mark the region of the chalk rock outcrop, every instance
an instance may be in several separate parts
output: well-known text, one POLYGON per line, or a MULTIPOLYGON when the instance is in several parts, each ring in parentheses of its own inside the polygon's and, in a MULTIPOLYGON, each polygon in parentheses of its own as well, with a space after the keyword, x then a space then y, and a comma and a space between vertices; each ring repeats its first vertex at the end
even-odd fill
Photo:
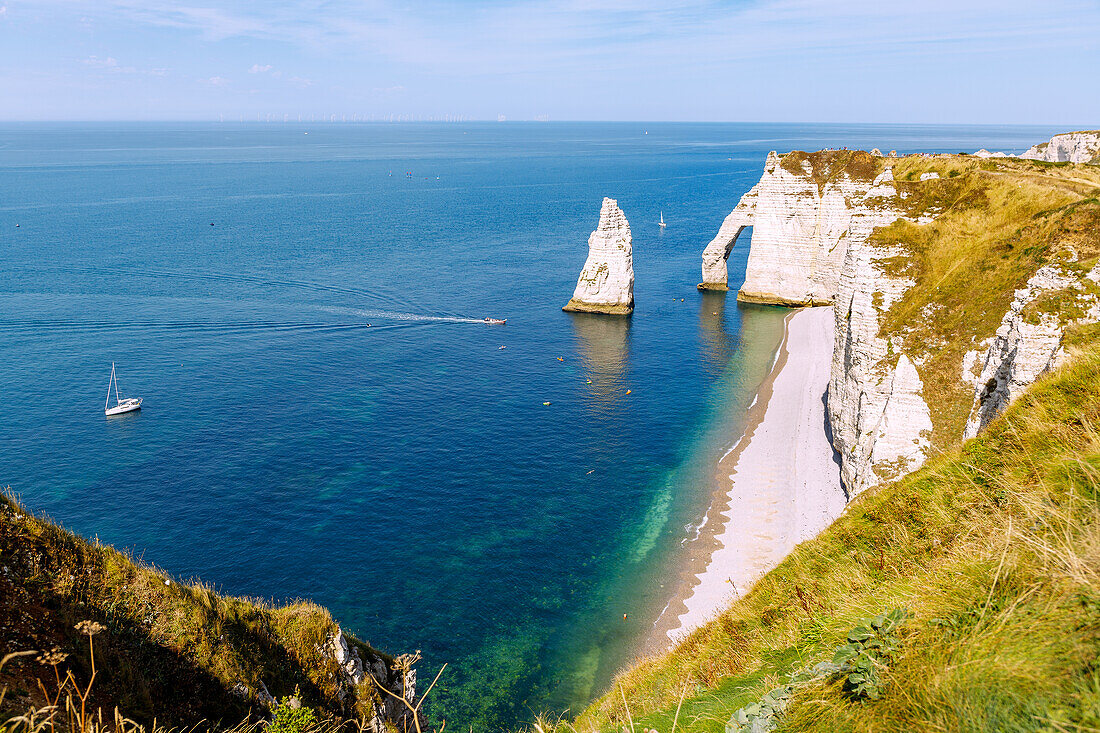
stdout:
POLYGON ((410 667, 402 669, 396 664, 390 667, 382 657, 369 652, 365 659, 338 628, 321 649, 323 656, 335 663, 337 670, 338 695, 342 703, 355 711, 363 723, 362 730, 371 733, 385 733, 391 730, 409 730, 426 726, 427 721, 423 713, 410 711, 401 698, 416 706, 416 670, 410 667), (415 726, 412 715, 417 716, 421 725, 415 726), (389 693, 382 692, 379 687, 385 688, 389 693))
POLYGON ((1100 264, 1083 276, 1071 269, 1056 264, 1042 267, 1029 279, 1024 288, 1016 290, 1013 303, 1004 317, 983 358, 972 358, 978 353, 972 352, 964 360, 963 379, 974 384, 974 400, 964 432, 964 438, 973 437, 991 420, 999 414, 1041 375, 1061 365, 1068 356, 1062 344, 1066 328, 1075 323, 1093 323, 1100 320, 1100 264), (1046 313, 1042 307, 1042 296, 1048 296, 1048 301, 1059 306, 1046 313))
POLYGON ((562 309, 566 311, 626 315, 632 313, 634 304, 633 292, 634 278, 632 262, 632 238, 630 228, 625 216, 613 199, 603 198, 598 228, 589 236, 589 254, 579 277, 573 296, 562 309))
POLYGON ((922 395, 923 386, 915 365, 906 355, 900 353, 900 343, 880 335, 880 316, 914 284, 913 279, 889 276, 882 263, 905 253, 893 247, 872 246, 864 241, 849 245, 841 274, 834 311, 836 322, 833 361, 827 404, 834 445, 840 456, 842 481, 850 497, 877 484, 913 470, 923 463, 930 445, 932 426, 930 410, 922 395))
POLYGON ((1056 135, 1047 142, 1035 145, 1020 156, 1021 158, 1055 162, 1088 163, 1095 161, 1100 162, 1100 130, 1067 133, 1056 135))
POLYGON ((761 180, 744 195, 703 252, 701 289, 728 290, 726 261, 743 229, 754 228, 745 281, 738 294, 739 301, 795 306, 832 304, 846 252, 853 243, 865 240, 875 228, 898 218, 889 201, 896 197, 891 169, 882 169, 882 159, 860 151, 828 151, 813 154, 791 153, 781 157, 774 151, 768 154, 761 180))

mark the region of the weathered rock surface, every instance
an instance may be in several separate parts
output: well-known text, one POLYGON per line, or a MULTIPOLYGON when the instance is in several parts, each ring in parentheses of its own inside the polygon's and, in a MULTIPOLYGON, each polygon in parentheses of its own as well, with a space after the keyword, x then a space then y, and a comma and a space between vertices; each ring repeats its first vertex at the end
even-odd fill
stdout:
POLYGON ((1072 324, 1097 322, 1100 318, 1100 302, 1097 285, 1100 280, 1100 264, 1083 276, 1071 269, 1056 264, 1042 267, 1028 281, 1025 287, 1015 291, 1015 299, 982 358, 975 351, 968 354, 963 365, 963 379, 974 384, 974 399, 964 434, 965 438, 973 437, 991 420, 1003 411, 1025 389, 1043 374, 1061 365, 1067 356, 1063 343, 1066 328, 1072 324), (1059 294, 1059 309, 1046 313, 1038 306, 1040 297, 1049 294, 1059 294))
POLYGON ((1100 159, 1100 130, 1065 133, 1053 136, 1048 142, 1037 144, 1021 155, 1020 158, 1039 160, 1050 162, 1061 162, 1084 163, 1100 159))
MULTIPOLYGON (((923 200, 920 187, 946 185, 936 171, 908 172, 904 181, 895 182, 889 167, 868 182, 865 167, 848 176, 845 168, 814 170, 812 163, 830 162, 823 154, 800 154, 790 160, 771 153, 760 181, 743 197, 703 254, 704 288, 726 289, 725 259, 744 227, 754 226, 746 279, 738 298, 786 306, 830 302, 834 305, 835 343, 827 401, 829 428, 841 462, 841 478, 849 497, 921 467, 932 451, 933 413, 925 395, 921 371, 929 363, 928 342, 909 344, 920 351, 906 353, 913 331, 882 332, 884 316, 915 284, 904 264, 911 256, 911 242, 891 244, 886 231, 871 240, 872 230, 901 219, 927 225, 943 208, 930 202, 925 211, 917 211, 913 202, 923 200)), ((971 438, 1040 376, 1065 361, 1065 330, 1075 324, 1100 322, 1100 264, 1087 272, 1077 263, 1073 248, 1066 246, 1060 261, 1040 268, 1019 291, 997 331, 964 356, 956 371, 974 398, 962 437, 971 438)), ((1100 150, 1100 132, 1068 134, 1036 148, 1051 160, 1089 160, 1100 150)), ((919 318, 933 318, 944 305, 931 301, 920 311, 919 318)), ((1012 157, 980 150, 977 157, 1012 157)), ((880 165, 894 165, 893 159, 872 158, 880 165)), ((937 388, 942 389, 942 371, 936 374, 937 388)))
MULTIPOLYGON (((340 699, 346 704, 356 701, 356 708, 364 724, 363 730, 372 733, 385 733, 389 730, 414 730, 412 714, 401 698, 416 706, 416 670, 407 665, 403 670, 398 664, 388 665, 382 657, 372 654, 364 661, 356 647, 352 646, 339 629, 328 641, 322 652, 337 664, 340 699)), ((418 713, 422 727, 426 727, 426 719, 418 713)), ((419 659, 418 654, 410 658, 419 659)))
POLYGON ((903 254, 894 248, 875 246, 860 241, 849 247, 842 271, 834 312, 836 324, 832 372, 828 394, 828 413, 834 444, 841 458, 841 478, 850 497, 881 482, 915 469, 925 461, 932 429, 931 413, 922 395, 923 386, 914 364, 905 354, 899 354, 898 344, 880 335, 880 316, 914 284, 914 280, 889 276, 880 263, 903 254))
POLYGON ((630 228, 625 216, 613 199, 603 198, 598 228, 589 236, 589 254, 580 275, 572 299, 563 307, 565 311, 626 315, 632 313, 634 304, 633 292, 634 276, 632 262, 632 238, 630 228))
MULTIPOLYGON (((726 259, 744 228, 752 226, 753 230, 745 281, 738 294, 739 301, 795 306, 831 304, 835 299, 841 266, 849 246, 866 239, 874 228, 898 218, 888 201, 896 196, 889 168, 875 176, 852 175, 845 171, 828 178, 815 170, 812 156, 803 157, 799 166, 784 166, 783 157, 773 151, 768 155, 761 180, 744 195, 703 252, 701 289, 728 290, 726 259)), ((856 153, 870 161, 881 160, 866 153, 856 153)), ((871 162, 860 170, 865 171, 881 165, 871 162)))

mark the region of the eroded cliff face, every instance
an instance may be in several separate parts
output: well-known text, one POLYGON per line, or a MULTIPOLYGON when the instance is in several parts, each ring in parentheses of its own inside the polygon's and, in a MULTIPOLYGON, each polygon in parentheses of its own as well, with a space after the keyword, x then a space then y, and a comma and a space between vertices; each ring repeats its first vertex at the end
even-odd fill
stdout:
POLYGON ((1047 142, 1038 144, 1032 147, 1020 156, 1023 159, 1028 159, 1057 162, 1088 163, 1092 161, 1100 162, 1100 130, 1067 133, 1056 135, 1047 142))
POLYGON ((1043 374, 1063 364, 1068 356, 1064 343, 1067 327, 1100 321, 1100 264, 1085 272, 1073 262, 1043 266, 1028 281, 1025 287, 1015 291, 1013 303, 984 354, 979 350, 967 353, 963 360, 962 379, 974 386, 974 398, 964 433, 965 438, 973 437, 1043 374))
POLYGON ((835 343, 828 397, 828 414, 846 491, 851 495, 921 465, 929 447, 932 428, 930 411, 922 395, 923 386, 915 365, 881 332, 881 316, 915 281, 891 275, 886 264, 906 254, 900 249, 868 241, 874 229, 909 216, 896 187, 891 160, 859 151, 825 151, 814 153, 769 154, 761 181, 743 197, 704 253, 704 288, 725 286, 725 259, 744 226, 754 227, 746 278, 737 298, 751 302, 794 306, 835 304, 835 343))
POLYGON ((720 236, 708 246, 710 258, 745 226, 755 226, 746 287, 750 299, 778 305, 803 304, 825 292, 834 305, 835 341, 826 411, 849 497, 917 469, 931 454, 976 434, 1031 383, 1066 360, 1068 330, 1100 320, 1100 207, 1094 200, 1100 174, 1092 165, 1050 169, 1017 159, 962 156, 916 156, 882 161, 890 165, 861 187, 852 183, 867 178, 834 169, 816 200, 806 184, 817 172, 811 165, 801 178, 781 167, 783 159, 771 155, 764 176, 727 219, 720 236), (803 227, 811 214, 819 223, 811 236, 760 239, 762 203, 770 196, 769 215, 803 227), (797 280, 803 300, 786 290, 797 280), (838 265, 831 260, 839 250, 844 256, 838 265), (814 289, 826 286, 835 277, 833 291, 814 289), (830 198, 829 181, 834 181, 837 193, 830 198), (783 204, 780 183, 791 199, 783 204))
MULTIPOLYGON (((416 728, 405 700, 416 708, 416 671, 411 664, 419 659, 415 654, 399 657, 391 663, 376 653, 362 653, 337 627, 336 633, 330 637, 322 652, 336 664, 338 669, 336 681, 339 699, 345 705, 353 703, 363 725, 361 730, 373 733, 385 733, 389 729, 410 730, 416 728)), ((416 713, 422 728, 427 726, 426 718, 422 714, 416 713)))
POLYGON ((569 311, 626 315, 632 313, 634 304, 633 293, 634 276, 632 262, 632 235, 626 218, 614 199, 603 198, 598 228, 589 236, 589 254, 578 280, 573 296, 562 310, 569 311))
POLYGON ((899 341, 881 333, 881 317, 914 283, 914 279, 893 276, 886 264, 906 254, 898 247, 872 245, 864 241, 849 247, 841 275, 834 311, 836 326, 832 369, 827 400, 827 411, 833 435, 833 443, 841 459, 841 479, 850 497, 877 484, 913 470, 923 463, 931 443, 932 424, 930 410, 923 396, 923 384, 913 361, 899 349, 899 341))
POLYGON ((739 301, 799 306, 831 304, 834 300, 847 248, 863 240, 878 226, 896 218, 886 200, 894 194, 890 172, 882 158, 862 151, 823 151, 816 153, 791 152, 781 157, 773 151, 768 155, 761 180, 743 196, 704 251, 700 289, 728 290, 726 259, 745 227, 754 228, 745 281, 738 293, 739 301))

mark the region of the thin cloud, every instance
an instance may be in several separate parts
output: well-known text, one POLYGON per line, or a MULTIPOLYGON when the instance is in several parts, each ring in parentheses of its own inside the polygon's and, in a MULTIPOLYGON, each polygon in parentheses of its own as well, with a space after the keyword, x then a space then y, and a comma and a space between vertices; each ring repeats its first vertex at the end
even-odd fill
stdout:
POLYGON ((1002 49, 1024 37, 1032 48, 1092 37, 1100 28, 1096 14, 1081 0, 1040 8, 1028 0, 927 1, 905 6, 873 0, 767 0, 760 2, 719 3, 712 0, 542 0, 459 6, 411 4, 389 0, 287 0, 266 5, 260 10, 198 7, 173 0, 106 0, 106 6, 134 22, 193 31, 212 41, 236 37, 284 41, 325 54, 335 47, 358 50, 447 75, 528 73, 545 69, 586 71, 595 64, 610 69, 705 60, 709 63, 787 57, 797 52, 819 52, 842 60, 847 50, 876 49, 891 57, 895 48, 909 54, 917 45, 924 54, 952 52, 961 44, 965 52, 1002 49))
POLYGON ((160 67, 145 69, 129 65, 122 65, 112 56, 101 57, 92 55, 79 61, 80 63, 91 68, 107 73, 132 75, 167 76, 169 69, 160 67))
POLYGON ((266 65, 254 64, 249 68, 248 73, 253 74, 259 74, 268 72, 272 70, 273 66, 269 64, 266 65))

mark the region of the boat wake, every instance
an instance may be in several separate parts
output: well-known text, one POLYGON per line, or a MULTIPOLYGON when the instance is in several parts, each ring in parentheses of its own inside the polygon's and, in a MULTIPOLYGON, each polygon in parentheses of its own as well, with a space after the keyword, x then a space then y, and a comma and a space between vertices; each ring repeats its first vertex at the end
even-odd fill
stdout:
POLYGON ((319 310, 339 315, 350 315, 368 318, 374 318, 403 321, 458 323, 471 323, 484 324, 485 320, 481 318, 474 318, 458 316, 440 315, 429 315, 406 312, 398 312, 382 310, 324 306, 317 306, 319 310))
MULTIPOLYGON (((141 332, 154 333, 160 331, 172 334, 197 333, 216 333, 225 334, 257 332, 331 331, 364 329, 370 327, 367 323, 283 322, 265 321, 231 321, 225 322, 203 321, 98 321, 53 319, 48 320, 0 321, 0 334, 18 335, 27 333, 58 332, 71 332, 104 334, 116 332, 141 332)), ((394 326, 379 326, 385 328, 394 326)))

